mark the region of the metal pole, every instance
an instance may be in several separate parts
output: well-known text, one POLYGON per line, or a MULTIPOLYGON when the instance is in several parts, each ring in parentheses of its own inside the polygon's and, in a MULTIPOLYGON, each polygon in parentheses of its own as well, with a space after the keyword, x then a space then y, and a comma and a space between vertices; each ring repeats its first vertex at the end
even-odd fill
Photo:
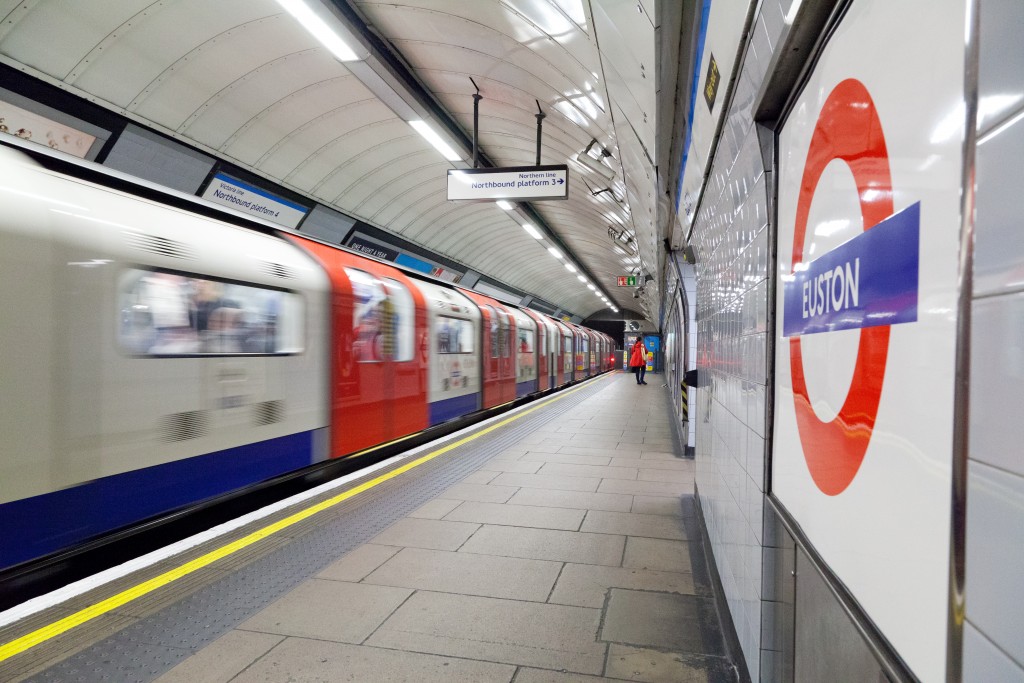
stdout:
POLYGON ((539 101, 535 100, 538 108, 538 112, 535 116, 537 120, 536 156, 535 165, 540 166, 541 164, 541 153, 542 131, 542 121, 546 116, 541 109, 539 101))
POLYGON ((478 168, 479 164, 478 134, 479 122, 479 103, 482 97, 479 93, 479 88, 473 79, 469 77, 476 91, 473 95, 474 103, 474 113, 473 121, 474 125, 473 132, 473 169, 478 168))

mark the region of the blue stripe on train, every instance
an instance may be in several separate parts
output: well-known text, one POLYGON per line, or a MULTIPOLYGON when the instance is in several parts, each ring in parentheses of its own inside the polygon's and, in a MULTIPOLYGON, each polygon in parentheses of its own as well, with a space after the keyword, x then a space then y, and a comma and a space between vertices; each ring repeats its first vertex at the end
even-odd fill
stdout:
POLYGON ((0 505, 0 568, 4 568, 73 546, 136 522, 229 492, 311 464, 313 457, 314 431, 309 431, 106 477, 70 488, 0 505))
POLYGON ((517 383, 516 388, 516 394, 517 398, 527 395, 536 391, 537 384, 537 380, 529 380, 517 383))
POLYGON ((429 408, 429 425, 433 426, 451 419, 465 415, 478 410, 479 406, 479 393, 472 393, 463 396, 437 401, 428 404, 429 408))

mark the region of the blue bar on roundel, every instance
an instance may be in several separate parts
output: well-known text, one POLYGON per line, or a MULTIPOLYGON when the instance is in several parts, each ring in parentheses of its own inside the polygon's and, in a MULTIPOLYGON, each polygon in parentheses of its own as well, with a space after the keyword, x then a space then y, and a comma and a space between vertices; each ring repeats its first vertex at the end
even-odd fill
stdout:
POLYGON ((842 330, 915 322, 917 318, 920 236, 920 201, 893 215, 815 260, 801 266, 784 284, 784 310, 783 337, 790 337, 842 330))

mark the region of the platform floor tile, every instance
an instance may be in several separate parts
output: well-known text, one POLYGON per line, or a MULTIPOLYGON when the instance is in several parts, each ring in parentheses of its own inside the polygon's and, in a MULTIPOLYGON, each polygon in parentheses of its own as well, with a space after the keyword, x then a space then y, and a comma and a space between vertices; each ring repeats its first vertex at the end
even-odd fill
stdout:
POLYGON ((622 567, 659 571, 692 571, 691 562, 691 550, 688 543, 679 541, 632 536, 628 538, 622 563, 622 567))
POLYGON ((622 567, 613 567, 577 564, 567 564, 563 569, 549 599, 551 603, 588 607, 603 607, 609 589, 621 588, 668 593, 694 594, 697 590, 691 574, 682 572, 664 572, 622 567))
POLYGON ((595 674, 603 672, 607 645, 596 640, 602 612, 596 609, 439 593, 417 592, 367 640, 369 645, 553 669, 595 674))
POLYGON ((685 494, 692 494, 694 489, 692 480, 686 483, 655 481, 634 481, 618 479, 603 479, 598 487, 597 491, 604 493, 619 493, 637 495, 660 496, 671 496, 676 498, 685 494))
POLYGON ((410 518, 429 519, 433 519, 438 520, 442 518, 456 507, 461 504, 461 501, 448 499, 435 499, 428 502, 408 515, 410 518))
POLYGON ((460 594, 505 598, 528 601, 543 602, 549 594, 562 567, 559 562, 511 557, 439 551, 414 548, 405 548, 364 579, 363 583, 460 594))
POLYGON ((444 520, 527 527, 568 530, 575 531, 579 529, 585 515, 585 511, 572 509, 534 506, 509 505, 486 503, 465 502, 446 516, 444 520))
POLYGON ((581 528, 582 531, 597 533, 624 534, 634 536, 680 540, 686 540, 685 529, 674 519, 659 515, 649 515, 634 513, 613 512, 597 510, 589 510, 581 528))
POLYGON ((232 680, 236 683, 278 683, 282 681, 328 681, 379 682, 392 681, 452 683, 509 683, 515 672, 515 666, 409 652, 404 652, 304 639, 292 639, 285 641, 266 654, 232 680))
POLYGON ((240 625, 238 629, 273 634, 304 637, 341 642, 360 643, 381 624, 398 607, 414 592, 401 588, 313 579, 300 585, 240 625))
POLYGON ((724 655, 724 642, 717 630, 705 628, 705 620, 701 618, 702 613, 714 613, 714 608, 710 598, 695 596, 611 588, 600 638, 608 641, 702 654, 724 655))
POLYGON ((734 666, 724 657, 641 648, 612 644, 609 649, 605 674, 612 680, 626 680, 647 683, 730 683, 736 680, 737 675, 734 666))
POLYGON ((557 507, 587 510, 600 510, 622 512, 630 512, 633 506, 634 497, 630 495, 551 490, 531 488, 520 488, 517 493, 508 500, 508 504, 550 507, 557 507))
POLYGON ((371 543, 383 545, 407 546, 441 550, 456 550, 479 528, 479 524, 457 521, 410 518, 400 520, 372 539, 371 543))
POLYGON ((200 680, 206 683, 227 683, 285 639, 286 636, 235 630, 229 632, 181 664, 157 679, 157 683, 195 683, 200 680))
POLYGON ((398 547, 372 544, 365 544, 348 553, 327 567, 316 576, 320 578, 348 582, 358 582, 374 571, 402 549, 398 547))
POLYGON ((485 525, 463 545, 459 552, 588 564, 617 566, 621 564, 626 540, 624 536, 505 526, 485 525))

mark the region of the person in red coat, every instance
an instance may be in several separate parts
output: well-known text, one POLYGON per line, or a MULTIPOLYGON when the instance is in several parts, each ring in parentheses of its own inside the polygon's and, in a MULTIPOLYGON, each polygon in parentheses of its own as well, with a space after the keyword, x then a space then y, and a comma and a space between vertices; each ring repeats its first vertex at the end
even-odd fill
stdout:
POLYGON ((646 356, 646 349, 643 343, 643 338, 641 334, 632 347, 630 359, 630 368, 634 371, 638 385, 647 385, 644 379, 647 361, 646 356))

